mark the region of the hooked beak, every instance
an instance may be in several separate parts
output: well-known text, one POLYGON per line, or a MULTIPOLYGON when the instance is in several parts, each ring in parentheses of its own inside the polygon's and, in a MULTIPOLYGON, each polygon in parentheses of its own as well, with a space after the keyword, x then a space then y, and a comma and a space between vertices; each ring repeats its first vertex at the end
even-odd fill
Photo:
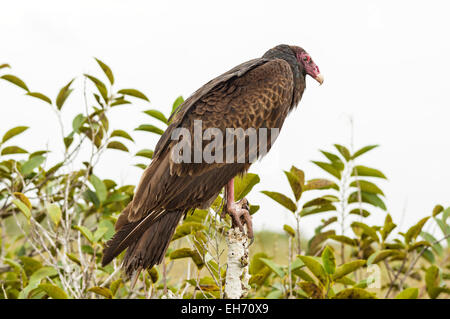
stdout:
POLYGON ((323 82, 324 80, 324 79, 323 75, 319 73, 315 78, 316 81, 319 82, 319 83, 321 86, 323 82))

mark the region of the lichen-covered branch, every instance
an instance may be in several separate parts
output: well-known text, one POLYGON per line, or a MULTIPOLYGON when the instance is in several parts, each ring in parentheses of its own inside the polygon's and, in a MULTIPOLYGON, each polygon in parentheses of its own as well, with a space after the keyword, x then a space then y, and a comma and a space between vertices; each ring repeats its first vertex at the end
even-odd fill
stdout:
POLYGON ((227 263, 227 268, 225 288, 225 298, 230 299, 239 299, 245 296, 248 290, 249 272, 248 274, 249 256, 248 247, 249 239, 247 235, 239 230, 239 228, 233 228, 228 231, 226 242, 227 241, 228 250, 227 263))

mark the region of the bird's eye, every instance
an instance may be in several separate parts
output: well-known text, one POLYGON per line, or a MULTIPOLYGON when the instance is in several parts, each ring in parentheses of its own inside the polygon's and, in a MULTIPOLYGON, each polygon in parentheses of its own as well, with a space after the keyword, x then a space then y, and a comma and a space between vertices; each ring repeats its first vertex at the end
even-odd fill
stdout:
POLYGON ((303 61, 308 62, 309 62, 310 58, 309 56, 305 56, 303 59, 303 61))

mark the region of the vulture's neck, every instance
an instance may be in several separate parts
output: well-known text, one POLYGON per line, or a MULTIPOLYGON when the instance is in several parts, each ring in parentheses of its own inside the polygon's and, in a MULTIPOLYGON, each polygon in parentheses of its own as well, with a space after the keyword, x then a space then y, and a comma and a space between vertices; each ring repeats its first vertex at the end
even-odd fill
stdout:
POLYGON ((264 54, 262 58, 273 59, 282 59, 288 62, 290 66, 294 76, 294 89, 292 101, 290 109, 291 110, 296 107, 301 99, 304 90, 306 85, 305 77, 306 73, 302 65, 298 63, 294 53, 289 52, 289 53, 278 50, 270 50, 264 54))

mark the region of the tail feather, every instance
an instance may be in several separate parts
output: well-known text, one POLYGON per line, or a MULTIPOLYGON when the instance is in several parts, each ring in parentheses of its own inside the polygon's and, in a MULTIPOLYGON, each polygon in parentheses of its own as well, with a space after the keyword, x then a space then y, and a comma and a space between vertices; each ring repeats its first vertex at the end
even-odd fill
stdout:
POLYGON ((139 240, 135 241, 129 246, 124 258, 124 263, 125 273, 130 276, 136 270, 142 268, 144 269, 153 267, 154 265, 162 262, 176 228, 183 213, 183 211, 167 211, 140 236, 139 240))
POLYGON ((126 274, 130 276, 138 269, 147 268, 152 266, 161 262, 168 247, 176 227, 183 213, 182 211, 162 211, 157 213, 155 212, 138 221, 126 223, 119 229, 111 240, 107 244, 103 254, 102 265, 104 266, 110 262, 124 250, 128 247, 124 260, 124 266, 126 274))

